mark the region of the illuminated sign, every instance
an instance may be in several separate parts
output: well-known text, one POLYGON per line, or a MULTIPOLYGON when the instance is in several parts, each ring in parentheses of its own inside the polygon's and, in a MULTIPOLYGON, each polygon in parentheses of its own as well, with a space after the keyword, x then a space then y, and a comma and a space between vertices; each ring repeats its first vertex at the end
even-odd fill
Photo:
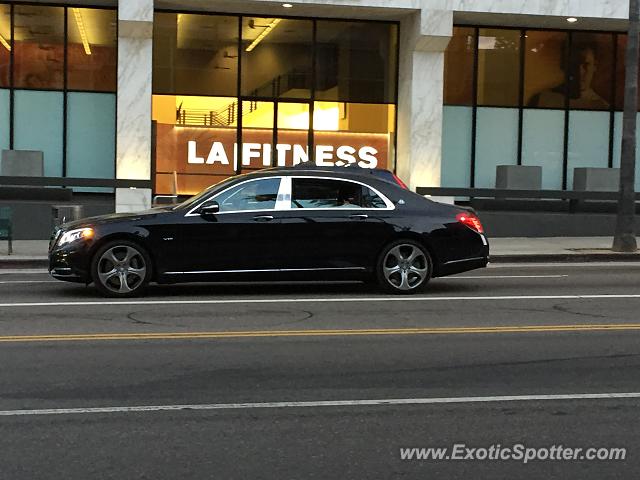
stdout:
MULTIPOLYGON (((347 145, 315 145, 315 164, 319 166, 339 166, 356 165, 362 168, 372 169, 377 167, 378 163, 377 155, 379 150, 371 146, 362 146, 358 148, 347 145)), ((238 154, 238 145, 234 142, 232 155, 228 155, 223 142, 217 141, 213 142, 206 158, 198 155, 198 143, 194 140, 188 140, 187 145, 187 164, 230 165, 229 157, 232 157, 234 171, 237 170, 238 154)), ((269 167, 272 163, 273 148, 271 144, 251 143, 242 143, 242 167, 269 167)), ((309 154, 308 147, 298 144, 283 144, 279 143, 275 145, 276 166, 287 166, 287 156, 291 153, 293 165, 309 161, 309 154)))
POLYGON ((243 128, 241 145, 237 145, 237 128, 184 126, 157 123, 155 127, 156 138, 155 151, 155 189, 157 194, 193 194, 222 179, 234 175, 239 171, 246 172, 273 166, 291 166, 313 159, 317 166, 337 166, 356 165, 363 168, 387 168, 393 145, 391 136, 385 133, 361 133, 341 131, 315 131, 313 153, 308 146, 308 130, 278 129, 275 145, 273 129, 243 128))

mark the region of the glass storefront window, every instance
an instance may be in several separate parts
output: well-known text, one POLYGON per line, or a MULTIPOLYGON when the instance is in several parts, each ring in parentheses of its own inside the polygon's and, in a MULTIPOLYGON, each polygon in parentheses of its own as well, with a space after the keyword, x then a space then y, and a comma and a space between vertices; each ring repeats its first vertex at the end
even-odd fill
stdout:
POLYGON ((613 38, 612 34, 584 33, 572 33, 571 51, 569 59, 569 86, 570 108, 575 109, 600 110, 609 110, 612 101, 613 63, 613 38))
POLYGON ((564 110, 540 109, 525 109, 523 113, 522 165, 542 166, 542 189, 562 189, 563 171, 563 156, 564 142, 565 114, 564 110))
POLYGON ((153 93, 168 94, 228 96, 237 96, 238 54, 238 17, 173 13, 156 13, 154 18, 153 93))
POLYGON ((48 91, 14 90, 14 143, 13 148, 17 150, 35 150, 43 152, 44 162, 44 176, 59 177, 63 176, 63 129, 64 117, 63 110, 64 92, 48 91))
POLYGON ((273 166, 289 166, 308 161, 324 165, 345 165, 356 162, 363 167, 393 168, 394 159, 398 24, 379 22, 348 22, 308 19, 225 16, 159 12, 155 14, 153 110, 156 168, 155 189, 157 194, 192 194, 231 175, 273 166))
POLYGON ((235 97, 207 97, 164 95, 153 95, 152 110, 155 138, 155 191, 160 194, 194 194, 236 173, 237 115, 237 102, 235 97))
POLYGON ((315 98, 319 100, 379 103, 395 102, 397 67, 397 25, 385 23, 374 23, 318 20, 317 27, 315 98))
POLYGON ((444 82, 444 101, 445 105, 465 105, 469 106, 473 104, 473 83, 474 55, 476 44, 475 29, 466 27, 454 27, 453 35, 445 53, 444 82))
POLYGON ((595 167, 606 168, 608 163, 610 112, 588 111, 571 111, 569 117, 569 131, 567 164, 567 188, 573 188, 573 176, 575 168, 584 167, 595 167))
POLYGON ((244 17, 242 27, 242 95, 256 97, 311 98, 312 47, 313 21, 272 18, 244 17))
POLYGON ((274 116, 275 106, 274 102, 246 100, 242 102, 242 147, 240 156, 241 160, 241 169, 243 172, 261 169, 272 166, 273 152, 274 116))
POLYGON ((480 29, 478 41, 478 72, 477 99, 478 105, 503 107, 512 106, 518 106, 519 102, 520 42, 521 31, 517 30, 497 29, 480 29))
POLYGON ((501 165, 515 165, 517 161, 518 139, 518 109, 512 108, 502 108, 480 107, 477 113, 476 152, 474 187, 481 188, 496 188, 496 166, 501 165))
POLYGON ((328 166, 334 165, 343 166, 354 163, 363 168, 393 168, 392 162, 394 149, 395 135, 395 106, 383 104, 366 104, 335 102, 314 102, 314 134, 315 160, 316 164, 328 166))
POLYGON ((472 147, 473 108, 464 106, 444 106, 443 119, 442 154, 441 175, 441 187, 471 187, 471 180, 470 162, 472 147))
MULTIPOLYGON (((70 6, 49 6, 30 4, 15 4, 11 7, 5 3, 0 4, 0 149, 34 150, 43 152, 45 176, 113 179, 115 171, 115 121, 117 62, 117 16, 115 8, 78 8, 70 6), (87 151, 92 149, 93 153, 87 157, 87 151)), ((76 192, 113 192, 111 188, 74 188, 76 192)))
POLYGON ((565 108, 566 100, 566 54, 568 47, 568 36, 567 32, 542 31, 527 31, 525 42, 525 68, 524 91, 524 104, 530 107, 536 107, 560 109, 565 108))
POLYGON ((90 9, 70 7, 67 14, 68 47, 67 54, 67 88, 73 90, 115 92, 116 88, 117 56, 117 20, 115 10, 90 9))
POLYGON ((275 158, 275 164, 279 166, 290 166, 309 159, 309 151, 308 146, 310 118, 310 103, 298 103, 278 102, 277 127, 277 142, 275 158))
POLYGON ((64 86, 64 7, 15 5, 14 13, 14 86, 18 88, 41 89, 53 89, 62 90, 64 86))
MULTIPOLYGON (((115 158, 115 123, 116 98, 115 94, 109 93, 77 92, 70 92, 67 97, 67 130, 66 161, 67 175, 71 177, 90 178, 114 178, 115 171, 113 159, 115 158)), ((95 192, 111 192, 113 189, 79 188, 74 188, 74 191, 95 192)))
POLYGON ((10 6, 8 5, 0 5, 0 87, 8 87, 10 84, 10 54, 12 46, 11 35, 10 6))
POLYGON ((624 62, 626 39, 625 34, 583 31, 537 30, 478 27, 477 51, 465 53, 465 46, 473 35, 474 27, 456 27, 445 57, 445 114, 444 119, 442 181, 447 186, 459 183, 462 168, 476 173, 469 184, 476 187, 494 186, 496 165, 535 165, 543 167, 543 189, 572 188, 573 170, 578 167, 615 165, 619 155, 618 134, 612 110, 622 110, 624 97, 624 62), (474 53, 477 57, 475 77, 477 95, 476 102, 469 103, 468 91, 475 86, 466 80, 474 53), (476 137, 475 149, 469 148, 466 139, 476 137), (609 147, 613 135, 613 152, 609 147))

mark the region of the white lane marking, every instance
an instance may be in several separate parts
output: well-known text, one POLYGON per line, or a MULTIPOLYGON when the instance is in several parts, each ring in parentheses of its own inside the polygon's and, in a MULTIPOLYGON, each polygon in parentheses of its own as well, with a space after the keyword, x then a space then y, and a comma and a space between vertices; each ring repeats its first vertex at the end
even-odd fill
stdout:
POLYGON ((61 281, 55 280, 14 280, 10 281, 0 281, 0 284, 6 285, 15 284, 28 284, 49 283, 58 283, 61 281))
POLYGON ((439 404, 462 404, 485 403, 543 401, 634 399, 640 398, 640 392, 624 393, 568 394, 501 396, 458 397, 440 398, 377 399, 351 400, 268 402, 198 404, 95 407, 75 408, 6 410, 0 412, 0 416, 18 416, 41 415, 72 414, 129 413, 164 411, 197 410, 222 410, 255 409, 339 407, 428 405, 439 404))
POLYGON ((607 262, 601 261, 599 262, 559 262, 541 263, 537 262, 505 263, 490 263, 487 267, 487 269, 516 269, 537 268, 541 268, 545 269, 550 268, 561 268, 571 267, 582 268, 591 267, 598 268, 607 267, 613 269, 618 267, 622 268, 635 267, 640 267, 640 261, 625 262, 621 261, 617 261, 607 262))
POLYGON ((335 303, 358 302, 362 303, 398 301, 403 302, 428 302, 451 301, 502 301, 525 300, 578 300, 601 299, 640 299, 640 294, 586 294, 582 295, 524 295, 502 296, 435 296, 431 297, 383 296, 374 297, 300 298, 273 298, 259 299, 253 298, 243 299, 195 300, 147 300, 139 301, 133 300, 58 302, 38 302, 0 303, 0 307, 21 307, 96 306, 131 305, 139 306, 148 305, 213 305, 236 304, 261 304, 284 303, 335 303))
POLYGON ((48 271, 43 269, 6 269, 0 268, 0 275, 26 274, 28 275, 33 274, 39 274, 48 275, 48 271))
POLYGON ((570 276, 565 274, 566 275, 486 275, 454 276, 438 278, 437 280, 469 279, 542 279, 561 278, 565 278, 570 276))

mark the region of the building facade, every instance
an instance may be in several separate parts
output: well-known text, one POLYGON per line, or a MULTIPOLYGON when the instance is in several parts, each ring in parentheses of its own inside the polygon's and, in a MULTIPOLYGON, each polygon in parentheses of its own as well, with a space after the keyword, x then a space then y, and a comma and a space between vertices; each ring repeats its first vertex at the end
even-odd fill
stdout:
POLYGON ((494 187, 497 165, 541 165, 544 189, 571 189, 574 167, 617 167, 620 155, 627 0, 534 1, 524 0, 350 0, 281 2, 222 0, 150 0, 104 1, 78 0, 72 4, 61 2, 0 2, 0 150, 34 150, 43 152, 45 177, 56 187, 56 179, 92 178, 105 180, 73 189, 78 198, 112 198, 116 210, 125 211, 150 205, 153 195, 189 195, 233 174, 309 160, 321 165, 352 165, 393 169, 409 186, 494 187))

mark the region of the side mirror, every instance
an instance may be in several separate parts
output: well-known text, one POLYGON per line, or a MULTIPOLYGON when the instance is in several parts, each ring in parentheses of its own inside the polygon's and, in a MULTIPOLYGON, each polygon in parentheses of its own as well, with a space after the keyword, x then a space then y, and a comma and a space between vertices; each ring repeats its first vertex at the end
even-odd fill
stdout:
POLYGON ((214 200, 209 200, 204 203, 200 208, 199 212, 202 217, 211 217, 218 213, 220 209, 219 203, 214 200))

